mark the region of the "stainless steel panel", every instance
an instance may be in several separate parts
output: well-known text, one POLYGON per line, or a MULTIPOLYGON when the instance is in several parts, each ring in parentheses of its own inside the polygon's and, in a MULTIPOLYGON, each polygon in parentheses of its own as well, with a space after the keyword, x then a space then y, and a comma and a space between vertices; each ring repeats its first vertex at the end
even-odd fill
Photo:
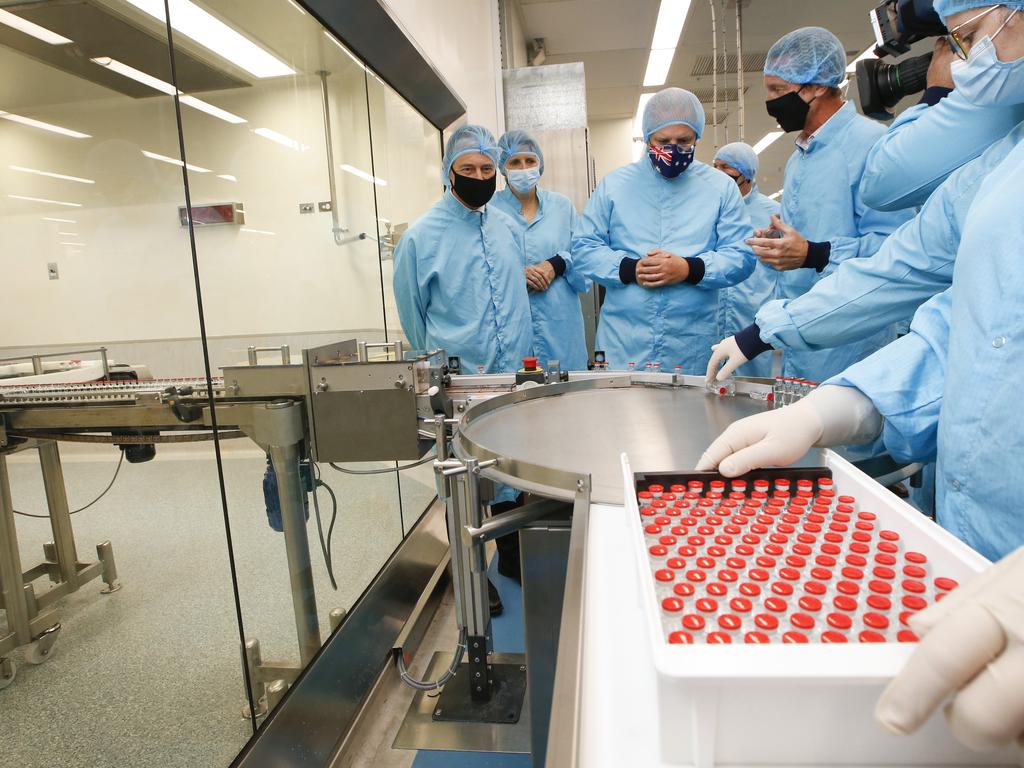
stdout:
POLYGON ((412 460, 422 456, 418 435, 417 411, 415 395, 406 391, 393 389, 388 390, 344 391, 315 392, 310 399, 312 419, 313 458, 318 462, 412 460))

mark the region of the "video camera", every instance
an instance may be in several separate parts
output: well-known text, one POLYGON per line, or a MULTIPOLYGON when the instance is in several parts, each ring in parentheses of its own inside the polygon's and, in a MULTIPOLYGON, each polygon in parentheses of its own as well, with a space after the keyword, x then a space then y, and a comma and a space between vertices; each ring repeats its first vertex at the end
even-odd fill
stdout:
MULTIPOLYGON (((878 119, 892 119, 890 109, 906 96, 924 90, 932 52, 924 55, 910 58, 895 64, 888 64, 877 59, 858 61, 856 69, 861 108, 865 115, 878 119)), ((934 9, 932 0, 885 0, 869 13, 870 22, 876 39, 875 55, 896 57, 907 53, 913 43, 926 38, 947 34, 947 30, 934 9)))

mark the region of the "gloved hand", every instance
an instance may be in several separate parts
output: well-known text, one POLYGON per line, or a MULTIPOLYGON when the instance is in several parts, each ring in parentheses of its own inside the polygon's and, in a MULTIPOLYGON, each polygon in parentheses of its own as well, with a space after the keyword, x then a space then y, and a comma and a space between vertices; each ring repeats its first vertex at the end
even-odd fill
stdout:
POLYGON ((735 370, 749 360, 740 349, 733 335, 712 346, 713 353, 707 367, 706 378, 706 383, 709 387, 715 380, 724 382, 735 370), (719 366, 724 360, 724 364, 719 371, 719 366))
POLYGON ((853 387, 823 386, 792 405, 751 416, 733 423, 705 451, 696 467, 698 471, 718 469, 725 477, 736 477, 756 468, 771 466, 785 466, 799 459, 811 448, 867 442, 878 436, 882 427, 882 418, 869 398, 853 387))
POLYGON ((953 698, 944 711, 948 725, 956 739, 973 749, 990 749, 1015 742, 1024 750, 1024 550, 1023 546, 940 602, 910 618, 909 627, 923 639, 900 674, 892 681, 878 701, 875 716, 884 727, 900 735, 914 732, 949 695, 953 698))

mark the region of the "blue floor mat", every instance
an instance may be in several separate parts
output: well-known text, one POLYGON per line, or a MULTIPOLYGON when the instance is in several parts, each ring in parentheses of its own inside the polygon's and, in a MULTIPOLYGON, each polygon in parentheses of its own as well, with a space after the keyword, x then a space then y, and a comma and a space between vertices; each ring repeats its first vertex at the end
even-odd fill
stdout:
MULTIPOLYGON (((498 653, 525 653, 525 642, 521 586, 513 580, 498 574, 496 568, 496 558, 493 558, 488 571, 489 577, 498 589, 504 608, 503 615, 492 619, 493 650, 498 653)), ((413 768, 530 768, 531 756, 524 754, 437 751, 419 750, 413 764, 413 768)))

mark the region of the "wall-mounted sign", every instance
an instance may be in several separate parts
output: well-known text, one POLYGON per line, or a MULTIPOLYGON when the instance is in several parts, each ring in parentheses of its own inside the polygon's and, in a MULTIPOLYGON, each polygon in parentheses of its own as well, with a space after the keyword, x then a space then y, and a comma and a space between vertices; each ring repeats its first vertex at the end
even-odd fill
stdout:
MULTIPOLYGON (((223 203, 209 205, 191 206, 191 219, 195 226, 203 226, 223 224, 245 225, 245 219, 244 205, 240 203, 223 203)), ((179 209, 179 220, 182 227, 188 226, 189 220, 189 209, 182 205, 179 209)))

